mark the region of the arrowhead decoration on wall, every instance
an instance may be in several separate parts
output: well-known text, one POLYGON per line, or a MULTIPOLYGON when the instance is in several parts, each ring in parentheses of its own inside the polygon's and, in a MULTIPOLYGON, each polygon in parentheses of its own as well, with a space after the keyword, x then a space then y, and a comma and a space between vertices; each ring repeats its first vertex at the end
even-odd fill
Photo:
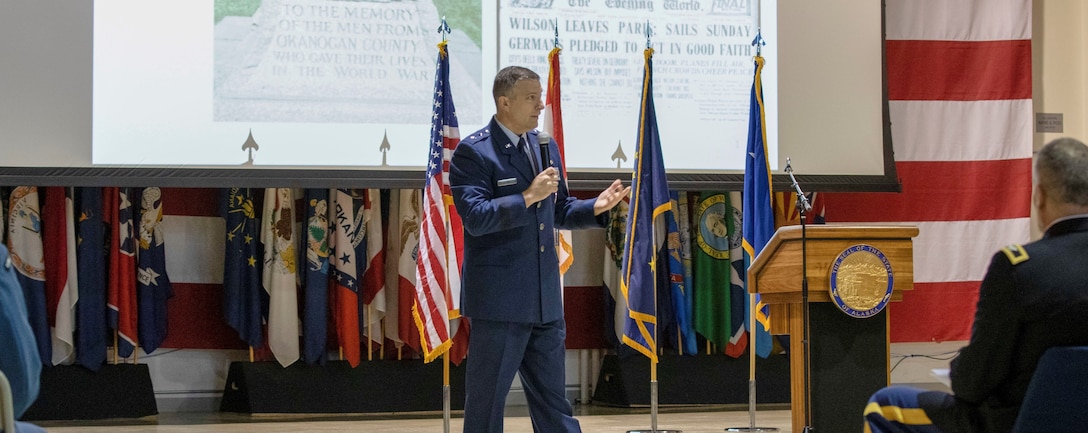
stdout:
POLYGON ((254 165, 253 150, 259 150, 259 146, 253 137, 251 128, 249 134, 245 142, 242 146, 242 151, 248 151, 248 160, 242 165, 250 166, 254 165))
POLYGON ((627 162, 627 157, 622 149, 622 141, 618 141, 617 148, 610 158, 615 161, 616 161, 617 169, 622 168, 621 166, 622 162, 627 162))

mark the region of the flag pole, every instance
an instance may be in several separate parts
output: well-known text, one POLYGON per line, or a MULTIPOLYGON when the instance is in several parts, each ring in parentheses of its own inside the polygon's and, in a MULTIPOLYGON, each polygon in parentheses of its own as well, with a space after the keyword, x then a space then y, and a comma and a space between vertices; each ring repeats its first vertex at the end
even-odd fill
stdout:
MULTIPOLYGON (((651 271, 654 277, 652 281, 654 329, 652 339, 653 346, 650 353, 651 373, 650 387, 651 421, 651 430, 631 430, 627 433, 682 433, 682 430, 658 430, 658 377, 657 373, 658 355, 661 351, 657 348, 658 330, 657 316, 658 312, 657 295, 657 262, 656 258, 657 250, 657 231, 655 225, 653 211, 650 216, 650 232, 652 256, 650 262, 652 267, 651 271)), ((645 57, 647 66, 645 79, 652 85, 650 74, 649 62, 652 56, 652 29, 648 20, 645 27, 646 43, 645 57)), ((647 142, 643 136, 636 147, 636 163, 635 174, 636 178, 643 163, 642 159, 645 151, 642 147, 647 142)), ((647 91, 644 83, 643 94, 643 110, 647 108, 647 99, 652 105, 652 93, 647 91)), ((643 117, 639 122, 645 122, 647 118, 643 117)), ((633 180, 631 188, 635 188, 635 181, 633 180)), ((642 193, 639 191, 633 191, 636 195, 642 193)), ((634 230, 629 223, 628 230, 634 230)), ((628 299, 628 309, 630 309, 630 300, 628 299)))
MULTIPOLYGON (((660 360, 656 357, 651 360, 651 432, 658 433, 658 388, 657 367, 660 360)), ((653 284, 654 290, 654 315, 656 319, 658 313, 657 294, 657 280, 656 276, 657 268, 657 260, 651 260, 654 264, 654 268, 653 272, 655 276, 653 284)), ((656 237, 656 229, 651 231, 652 244, 654 247, 654 253, 656 257, 657 244, 656 237)), ((658 336, 658 326, 654 325, 654 342, 659 341, 658 336)), ((647 22, 648 44, 649 46, 649 26, 647 22)), ((655 354, 663 352, 655 347, 655 354)))
MULTIPOLYGON (((368 361, 373 361, 373 328, 368 322, 366 325, 367 331, 367 337, 368 361)), ((368 321, 370 317, 373 317, 372 304, 367 304, 367 313, 366 320, 368 321)))
MULTIPOLYGON (((443 429, 444 433, 450 433, 450 421, 451 417, 450 412, 450 379, 449 354, 448 349, 442 354, 443 364, 443 385, 442 389, 443 395, 443 429)), ((452 32, 444 15, 440 25, 436 31, 441 34, 443 43, 447 42, 447 35, 452 32)), ((444 218, 445 233, 449 233, 450 229, 450 223, 449 218, 444 218)), ((443 253, 445 256, 445 261, 448 265, 448 245, 443 245, 443 253)), ((450 290, 448 279, 445 285, 446 291, 450 290)), ((446 279, 450 273, 446 272, 446 279)), ((449 324, 447 320, 447 329, 449 328, 449 324)))
POLYGON ((749 355, 749 421, 750 419, 749 431, 756 431, 755 420, 756 384, 755 380, 756 360, 756 344, 757 334, 755 330, 755 310, 756 306, 755 297, 750 294, 748 295, 750 312, 749 326, 752 331, 749 334, 749 355))
MULTIPOLYGON (((626 433, 682 433, 682 430, 662 430, 658 429, 658 380, 657 369, 658 361, 655 357, 650 359, 651 367, 650 390, 651 430, 630 430, 626 433)), ((654 315, 656 319, 657 306, 656 295, 657 286, 655 277, 654 282, 654 315)), ((657 326, 654 326, 654 333, 653 340, 658 342, 657 333, 657 326)), ((652 235, 652 240, 651 245, 656 245, 656 230, 652 235)), ((655 354, 660 351, 654 349, 655 354)))
POLYGON ((748 410, 750 423, 748 427, 736 427, 726 428, 725 431, 730 432, 765 432, 778 431, 778 428, 764 427, 755 427, 755 420, 756 384, 755 380, 756 346, 755 296, 748 294, 749 328, 749 394, 748 399, 749 406, 748 410))
MULTIPOLYGON (((755 416, 756 386, 755 379, 756 345, 757 335, 755 325, 756 307, 755 296, 748 294, 749 306, 749 335, 750 339, 749 344, 749 416, 750 423, 748 431, 757 431, 755 425, 755 416)), ((760 42, 761 36, 761 0, 757 0, 757 36, 753 43, 756 48, 757 56, 761 56, 761 46, 760 42)))
MULTIPOLYGON (((651 432, 658 432, 658 389, 657 366, 658 362, 655 360, 651 360, 651 432)), ((657 341, 656 334, 656 325, 655 328, 655 341, 657 341)), ((656 304, 655 306, 655 314, 656 312, 656 304)))
POLYGON ((118 348, 118 332, 115 330, 113 334, 113 365, 117 365, 119 357, 118 348))
POLYGON ((449 353, 448 351, 442 355, 443 361, 443 433, 450 433, 451 406, 450 369, 449 353))
MULTIPOLYGON (((725 428, 726 432, 764 432, 779 431, 776 427, 755 427, 756 397, 756 342, 757 338, 756 323, 756 303, 754 294, 748 292, 749 332, 749 398, 749 427, 741 427, 725 428)), ((757 34, 751 45, 756 46, 756 58, 761 57, 761 49, 765 42, 761 35, 761 26, 759 21, 761 14, 761 0, 756 0, 756 16, 757 34)))

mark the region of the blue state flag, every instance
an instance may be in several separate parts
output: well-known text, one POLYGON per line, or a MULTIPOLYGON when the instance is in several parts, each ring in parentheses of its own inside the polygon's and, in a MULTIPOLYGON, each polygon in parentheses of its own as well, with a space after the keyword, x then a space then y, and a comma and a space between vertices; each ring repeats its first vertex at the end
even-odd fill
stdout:
POLYGON ((684 245, 681 241, 681 234, 677 217, 679 205, 679 193, 671 190, 670 195, 673 211, 665 213, 668 234, 666 244, 668 253, 667 258, 668 278, 671 289, 675 321, 678 331, 679 346, 683 354, 694 355, 698 352, 696 334, 692 319, 693 299, 690 285, 685 278, 685 269, 681 258, 687 253, 683 251, 684 245))
POLYGON ((629 207, 621 269, 620 287, 627 304, 627 317, 624 322, 622 341, 657 363, 657 313, 656 309, 657 253, 659 246, 664 240, 664 214, 671 209, 671 204, 654 108, 652 82, 652 49, 647 48, 644 53, 644 73, 639 131, 631 189, 633 194, 629 207))
POLYGON ((78 210, 76 255, 78 272, 77 280, 79 291, 79 300, 76 305, 77 309, 76 349, 77 359, 80 364, 93 371, 97 371, 105 362, 109 334, 107 319, 107 265, 106 258, 109 248, 106 236, 106 222, 103 216, 103 190, 99 187, 78 187, 78 210))
POLYGON ((262 267, 263 253, 259 237, 253 193, 250 188, 224 188, 221 212, 225 219, 226 237, 224 272, 224 315, 228 324, 237 331, 241 340, 251 347, 260 348, 264 343, 262 323, 267 307, 267 297, 262 285, 262 267))
POLYGON ((304 194, 304 206, 306 210, 304 223, 306 227, 306 245, 305 252, 306 262, 302 285, 303 298, 302 341, 301 357, 305 363, 324 365, 327 360, 327 349, 329 305, 329 259, 330 249, 328 239, 330 228, 328 216, 329 212, 329 189, 305 189, 304 194))
MULTIPOLYGON (((742 225, 744 258, 744 266, 747 271, 752 261, 766 245, 774 233, 774 216, 771 192, 771 179, 766 144, 766 128, 761 80, 761 73, 765 60, 760 56, 756 56, 754 77, 751 95, 749 129, 743 187, 743 221, 742 225)), ((770 326, 769 307, 762 303, 759 294, 752 294, 755 298, 756 307, 754 312, 756 325, 754 330, 756 339, 755 348, 756 354, 762 357, 769 356, 773 346, 769 331, 770 326)), ((753 312, 746 309, 746 318, 750 318, 753 312)))
POLYGON ((52 357, 52 343, 49 323, 47 319, 46 308, 44 250, 42 235, 42 221, 38 187, 19 186, 13 189, 10 196, 7 239, 11 262, 18 272, 17 278, 24 292, 30 326, 33 331, 39 352, 39 359, 48 366, 52 357))
POLYGON ((140 345, 147 354, 157 349, 166 338, 168 329, 167 301, 173 294, 171 282, 167 274, 165 259, 165 242, 163 226, 162 190, 157 187, 148 187, 141 190, 141 210, 138 231, 139 252, 137 254, 137 292, 139 309, 138 316, 138 332, 140 345))

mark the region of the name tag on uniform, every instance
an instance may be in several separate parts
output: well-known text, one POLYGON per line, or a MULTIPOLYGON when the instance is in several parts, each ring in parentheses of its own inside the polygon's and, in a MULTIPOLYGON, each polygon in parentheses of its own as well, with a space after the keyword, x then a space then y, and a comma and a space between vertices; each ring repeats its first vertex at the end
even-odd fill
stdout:
POLYGON ((517 184, 517 178, 509 178, 505 179, 500 179, 497 183, 498 186, 501 187, 513 185, 517 184))

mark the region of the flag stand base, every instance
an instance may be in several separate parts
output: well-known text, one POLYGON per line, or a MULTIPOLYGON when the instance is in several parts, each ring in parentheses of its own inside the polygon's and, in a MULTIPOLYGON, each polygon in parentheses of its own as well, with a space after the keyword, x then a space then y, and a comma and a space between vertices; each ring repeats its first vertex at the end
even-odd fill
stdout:
MULTIPOLYGON (((666 354, 659 356, 658 373, 659 389, 658 400, 661 405, 728 404, 748 404, 748 360, 744 358, 736 359, 723 355, 682 356, 666 354)), ((602 357, 602 365, 592 399, 594 404, 621 407, 648 407, 650 402, 649 366, 643 356, 620 357, 615 354, 602 357)), ((786 405, 790 404, 790 373, 788 356, 775 355, 758 361, 756 369, 760 379, 758 404, 786 405)))
POLYGON ((123 418, 140 418, 159 414, 148 367, 144 364, 105 364, 96 372, 79 365, 65 365, 42 368, 40 395, 22 417, 23 421, 69 420, 81 420, 123 418))
MULTIPOLYGON (((354 369, 345 361, 331 361, 323 366, 297 362, 285 369, 275 362, 232 362, 229 368, 220 410, 224 412, 255 413, 377 413, 431 411, 440 411, 444 409, 442 396, 443 367, 441 362, 424 363, 420 360, 364 360, 354 369)), ((450 407, 454 410, 464 410, 464 368, 450 365, 450 407)))

